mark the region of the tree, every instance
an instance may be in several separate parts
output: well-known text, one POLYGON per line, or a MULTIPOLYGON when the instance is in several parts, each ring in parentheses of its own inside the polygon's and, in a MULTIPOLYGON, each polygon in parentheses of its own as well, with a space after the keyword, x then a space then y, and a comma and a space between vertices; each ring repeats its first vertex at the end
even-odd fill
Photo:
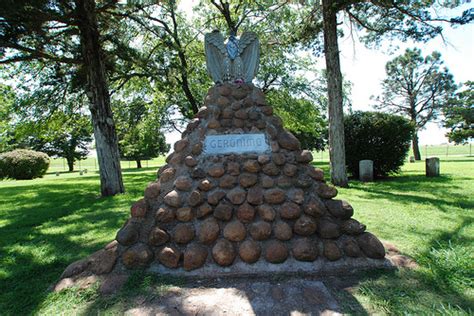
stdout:
POLYGON ((46 66, 54 65, 61 69, 73 68, 75 72, 75 79, 83 86, 90 103, 89 107, 93 124, 100 170, 101 192, 103 196, 112 195, 124 192, 117 144, 105 71, 104 52, 100 44, 97 16, 97 12, 116 6, 116 1, 107 1, 101 2, 101 6, 97 8, 94 0, 55 1, 35 0, 26 0, 19 3, 12 0, 2 2, 1 9, 0 44, 2 55, 1 64, 36 61, 46 66))
POLYGON ((11 109, 14 103, 15 95, 11 87, 0 83, 0 153, 13 149, 10 145, 12 135, 8 128, 11 117, 11 109))
POLYGON ((451 129, 446 135, 449 139, 449 141, 459 144, 465 143, 474 137, 474 81, 468 81, 464 83, 464 89, 456 93, 448 102, 447 106, 443 107, 443 113, 445 117, 444 126, 451 129))
MULTIPOLYGON (((319 1, 314 2, 313 9, 309 17, 303 25, 299 37, 312 46, 319 48, 314 39, 319 40, 319 35, 323 30, 324 44, 324 50, 328 75, 329 121, 329 143, 331 166, 331 179, 333 184, 340 186, 347 186, 347 177, 345 169, 343 122, 342 99, 342 82, 339 59, 338 38, 338 25, 337 18, 339 12, 345 13, 354 29, 364 30, 366 34, 360 38, 367 44, 379 44, 384 36, 395 37, 404 40, 411 38, 422 42, 442 33, 442 28, 437 22, 448 22, 454 24, 465 24, 471 22, 474 18, 471 9, 465 11, 461 17, 446 18, 440 17, 432 17, 429 11, 433 6, 438 5, 434 1, 412 0, 407 1, 349 0, 323 0, 321 5, 319 1)), ((453 7, 459 5, 462 1, 445 2, 441 5, 453 7)))
POLYGON ((382 96, 377 98, 378 103, 375 108, 382 109, 408 117, 415 127, 415 131, 412 140, 412 146, 415 159, 420 161, 421 157, 418 142, 418 131, 424 127, 428 122, 437 118, 442 108, 446 107, 448 101, 456 90, 456 86, 452 76, 446 67, 442 69, 443 62, 439 53, 435 52, 423 58, 419 49, 407 49, 404 54, 397 57, 390 61, 386 65, 386 72, 387 78, 382 81, 382 96))
POLYGON ((125 102, 117 102, 114 106, 114 110, 117 120, 117 132, 119 139, 119 147, 122 158, 135 161, 137 165, 137 168, 141 168, 141 160, 146 160, 157 157, 161 154, 165 154, 170 150, 170 145, 165 142, 165 137, 161 130, 161 113, 152 107, 155 105, 151 102, 146 104, 142 99, 136 99, 125 102))

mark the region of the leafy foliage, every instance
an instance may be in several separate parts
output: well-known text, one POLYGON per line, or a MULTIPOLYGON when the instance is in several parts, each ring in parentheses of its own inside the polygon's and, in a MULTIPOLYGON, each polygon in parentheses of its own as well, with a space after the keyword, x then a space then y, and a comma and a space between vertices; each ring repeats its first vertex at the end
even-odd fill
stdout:
POLYGON ((161 121, 162 117, 159 109, 154 108, 154 102, 147 103, 142 99, 136 99, 126 102, 116 102, 114 109, 117 126, 117 132, 119 139, 119 148, 122 159, 132 160, 137 162, 137 168, 141 167, 141 160, 146 160, 154 158, 169 151, 170 145, 166 143, 165 137, 161 129, 161 121))
POLYGON ((474 81, 469 81, 464 84, 465 88, 450 99, 447 106, 443 110, 445 117, 444 126, 451 129, 446 135, 451 142, 455 142, 456 144, 465 143, 474 137, 474 81))
POLYGON ((434 52, 424 58, 421 54, 421 49, 407 49, 404 54, 397 57, 390 61, 386 65, 386 71, 387 77, 382 82, 382 95, 377 98, 375 108, 387 110, 392 113, 400 114, 406 116, 415 125, 415 132, 413 135, 413 151, 416 159, 420 160, 417 132, 421 129, 429 122, 436 119, 446 105, 456 89, 456 85, 452 75, 446 67, 442 68, 443 64, 440 53, 434 52))
POLYGON ((377 112, 364 112, 358 111, 345 117, 344 125, 346 158, 346 162, 348 170, 354 177, 359 177, 359 161, 368 159, 374 161, 374 176, 379 177, 387 176, 391 173, 397 173, 403 164, 409 150, 409 146, 413 130, 413 125, 406 119, 400 116, 377 112))
POLYGON ((32 179, 42 177, 46 172, 49 166, 49 157, 45 153, 28 150, 20 149, 4 153, 0 155, 0 178, 11 178, 19 180, 22 179, 32 179))

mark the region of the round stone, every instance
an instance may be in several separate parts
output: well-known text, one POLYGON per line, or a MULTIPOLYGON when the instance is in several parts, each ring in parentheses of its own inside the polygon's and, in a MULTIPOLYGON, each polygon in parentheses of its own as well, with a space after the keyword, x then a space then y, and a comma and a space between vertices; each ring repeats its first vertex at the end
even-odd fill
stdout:
POLYGON ((291 239, 293 235, 292 230, 289 224, 283 221, 279 221, 275 223, 274 228, 274 234, 277 239, 285 241, 291 239))
POLYGON ((264 192, 264 199, 267 203, 272 204, 280 204, 284 202, 286 198, 285 190, 284 192, 282 189, 275 188, 273 189, 269 189, 264 192))
POLYGON ((294 241, 292 247, 292 253, 294 258, 300 261, 313 261, 317 258, 318 254, 318 250, 316 246, 315 242, 307 238, 302 238, 294 241))
POLYGON ((206 192, 213 188, 213 185, 208 179, 204 179, 200 181, 198 187, 199 189, 206 192))
POLYGON ((251 173, 256 173, 260 171, 261 167, 257 160, 246 160, 243 166, 244 171, 251 173))
POLYGON ((302 204, 304 201, 304 191, 301 189, 292 189, 291 191, 290 189, 289 196, 290 200, 298 204, 302 204))
POLYGON ((218 219, 225 221, 229 221, 232 217, 232 212, 233 208, 232 205, 226 202, 221 202, 215 209, 213 215, 218 219))
POLYGON ((243 203, 245 201, 247 193, 246 192, 246 191, 239 187, 237 187, 227 192, 226 198, 233 204, 235 205, 239 205, 243 203))
POLYGON ((210 167, 209 168, 207 172, 211 177, 218 178, 222 176, 225 172, 225 170, 222 164, 215 164, 210 167))
POLYGON ((212 205, 217 205, 222 198, 226 195, 225 191, 221 190, 215 190, 208 194, 207 199, 208 203, 212 205))
POLYGON ((323 181, 324 179, 324 174, 323 170, 319 168, 309 167, 309 171, 308 173, 310 177, 317 181, 323 181))
POLYGON ((317 224, 315 220, 309 216, 303 215, 295 222, 294 229, 295 233, 299 235, 305 236, 309 236, 315 233, 317 228, 317 224))
POLYGON ((191 175, 191 177, 195 179, 204 178, 206 175, 205 171, 202 168, 196 167, 192 170, 191 175))
POLYGON ((258 215, 259 213, 260 218, 266 221, 273 221, 276 215, 276 214, 275 210, 271 206, 267 204, 264 204, 257 207, 258 215))
POLYGON ((283 188, 289 188, 293 186, 294 182, 294 178, 289 177, 285 176, 279 176, 277 180, 277 186, 283 188))
POLYGON ((163 183, 170 181, 174 176, 177 169, 169 167, 163 171, 162 172, 159 177, 160 182, 163 183))
POLYGON ((169 240, 169 236, 165 230, 158 228, 160 227, 155 227, 151 230, 148 241, 150 245, 155 246, 159 246, 164 244, 169 240))
POLYGON ((239 255, 242 260, 247 263, 255 263, 259 258, 261 254, 261 248, 258 243, 252 240, 246 240, 240 245, 239 250, 239 255))
POLYGON ((187 191, 191 190, 192 186, 192 180, 190 177, 186 176, 180 176, 178 177, 177 177, 174 183, 175 188, 182 191, 187 191))
POLYGON ((239 178, 239 182, 242 187, 247 188, 252 186, 256 184, 258 180, 258 176, 256 174, 248 173, 242 173, 239 178))
POLYGON ((212 212, 212 208, 208 203, 204 203, 204 204, 200 206, 197 210, 196 214, 197 218, 201 218, 211 213, 212 212))
POLYGON ((194 145, 193 146, 191 152, 192 154, 197 156, 197 155, 201 154, 202 150, 202 143, 198 143, 194 145))
POLYGON ((177 209, 176 214, 176 219, 183 222, 187 222, 193 219, 193 215, 192 210, 190 207, 185 207, 177 209))
POLYGON ((344 240, 342 246, 343 249, 345 254, 350 257, 358 257, 362 256, 362 252, 356 240, 352 238, 348 238, 344 240))
POLYGON ((168 223, 174 220, 175 218, 175 211, 172 209, 166 206, 164 206, 159 208, 155 216, 156 221, 164 223, 168 223))
POLYGON ((266 164, 266 163, 270 162, 271 159, 269 155, 259 155, 257 159, 258 162, 262 165, 266 164))
POLYGON ((235 176, 229 175, 225 175, 220 179, 219 183, 219 187, 227 189, 232 188, 234 187, 237 181, 237 179, 235 176))
POLYGON ((198 237, 200 242, 204 244, 210 244, 212 243, 218 238, 220 230, 218 222, 213 218, 208 218, 200 224, 198 232, 198 237))
POLYGON ((272 155, 272 160, 277 166, 281 166, 286 163, 285 162, 286 160, 284 154, 280 153, 276 153, 272 155))
POLYGON ((271 225, 270 223, 263 221, 257 221, 259 222, 252 223, 250 226, 249 230, 250 234, 254 240, 264 240, 269 238, 272 232, 271 225))
POLYGON ((175 226, 173 238, 175 242, 181 244, 185 244, 189 242, 194 238, 195 234, 194 228, 193 225, 189 224, 179 224, 175 226))
POLYGON ((131 216, 137 218, 141 218, 145 217, 147 210, 147 205, 145 199, 141 199, 131 205, 131 216))
POLYGON ((207 129, 216 129, 220 127, 221 126, 220 122, 216 119, 215 118, 211 118, 208 123, 207 127, 209 128, 207 129))
POLYGON ((191 168, 196 166, 198 162, 197 161, 193 156, 186 156, 184 160, 185 165, 189 167, 191 167, 191 168))
POLYGON ((265 249, 265 253, 264 255, 266 260, 271 263, 281 263, 285 261, 287 259, 288 255, 288 250, 284 243, 283 243, 279 241, 270 241, 266 244, 265 249))
POLYGON ((326 199, 331 199, 337 196, 338 191, 337 190, 334 186, 330 186, 324 183, 319 183, 319 185, 317 189, 317 192, 320 197, 326 199))
POLYGON ((283 173, 287 176, 292 177, 296 175, 297 171, 297 165, 286 163, 283 169, 283 173))
POLYGON ((240 173, 240 167, 239 163, 235 162, 228 162, 227 165, 227 173, 230 175, 234 176, 238 176, 240 173))
POLYGON ((255 210, 254 207, 253 207, 247 203, 242 203, 244 204, 240 205, 237 211, 237 218, 241 221, 245 223, 247 223, 251 222, 254 218, 255 214, 255 210))
POLYGON ((296 158, 297 162, 304 163, 310 163, 313 159, 313 157, 311 151, 307 150, 303 150, 300 154, 296 156, 296 158))
POLYGON ((195 190, 191 192, 188 198, 188 204, 193 207, 200 205, 203 201, 203 199, 202 195, 199 190, 195 190))
POLYGON ((383 259, 385 256, 385 250, 383 245, 377 237, 370 233, 367 232, 357 237, 357 241, 360 247, 367 257, 375 259, 383 259))
POLYGON ((145 244, 139 243, 127 249, 122 255, 122 259, 123 263, 127 268, 131 268, 146 267, 151 261, 153 257, 152 251, 145 244))
POLYGON ((343 232, 350 235, 357 235, 361 234, 366 230, 366 226, 363 224, 354 219, 348 219, 342 223, 341 228, 342 232, 343 232))
POLYGON ((261 186, 264 188, 271 188, 275 186, 275 182, 271 177, 264 175, 261 178, 261 186))
POLYGON ((269 176, 276 176, 280 174, 280 169, 277 165, 272 162, 271 163, 265 164, 262 169, 263 173, 269 176))
POLYGON ((326 208, 323 202, 318 199, 320 198, 316 198, 312 197, 305 205, 304 203, 304 212, 307 214, 315 217, 319 217, 323 216, 326 212, 326 208))
POLYGON ((291 202, 287 202, 283 204, 282 204, 280 208, 280 214, 281 218, 286 219, 295 219, 299 217, 301 213, 301 209, 299 205, 295 203, 291 202))
POLYGON ((253 205, 258 205, 263 203, 263 191, 260 187, 256 186, 254 186, 248 190, 247 197, 247 202, 253 205))
POLYGON ((240 221, 236 220, 234 220, 225 226, 223 233, 225 238, 231 241, 241 241, 245 239, 246 235, 246 231, 245 227, 240 221))
POLYGON ((174 268, 178 267, 179 261, 181 254, 181 253, 178 248, 172 247, 164 247, 158 251, 156 255, 159 262, 165 266, 169 268, 174 268))
POLYGON ((227 240, 223 239, 221 239, 217 241, 215 245, 212 249, 212 255, 216 263, 222 266, 227 266, 231 265, 234 260, 236 256, 236 253, 232 244, 232 243, 227 240))
POLYGON ((331 220, 327 219, 323 219, 319 221, 319 227, 318 231, 320 235, 322 238, 331 239, 339 237, 341 234, 339 227, 339 225, 331 220))
POLYGON ((348 202, 340 200, 326 200, 325 203, 327 208, 332 215, 338 218, 344 219, 348 219, 353 216, 354 211, 352 207, 348 202))
POLYGON ((158 197, 160 193, 160 190, 161 186, 159 182, 153 182, 149 184, 145 190, 145 191, 144 195, 146 199, 154 199, 158 197))
POLYGON ((298 139, 291 133, 285 130, 282 130, 279 134, 277 139, 280 146, 285 149, 292 150, 300 150, 301 146, 301 145, 298 139))
POLYGON ((117 232, 116 239, 121 245, 128 246, 133 244, 137 242, 139 235, 139 233, 137 227, 129 222, 117 232))
POLYGON ((175 207, 180 207, 182 202, 181 199, 179 192, 175 190, 172 190, 172 191, 165 195, 164 200, 165 203, 170 206, 175 207))
POLYGON ((200 245, 196 244, 192 244, 188 245, 184 253, 183 264, 183 268, 187 271, 188 271, 202 267, 206 261, 208 254, 208 252, 206 248, 200 245))
POLYGON ((323 242, 324 246, 324 255, 328 260, 333 261, 340 259, 343 255, 341 250, 338 246, 336 242, 331 240, 327 240, 323 242))

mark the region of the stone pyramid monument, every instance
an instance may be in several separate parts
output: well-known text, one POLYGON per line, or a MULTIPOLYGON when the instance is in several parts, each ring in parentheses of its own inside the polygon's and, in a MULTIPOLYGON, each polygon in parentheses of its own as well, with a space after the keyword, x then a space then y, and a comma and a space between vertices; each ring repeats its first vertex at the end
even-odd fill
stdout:
POLYGON ((338 190, 324 181, 323 170, 311 166, 312 156, 311 151, 303 150, 297 138, 283 128, 281 119, 274 114, 262 91, 250 83, 254 74, 250 72, 249 79, 222 83, 220 77, 214 78, 218 83, 208 90, 204 105, 188 125, 180 140, 174 144, 174 152, 166 158, 167 164, 159 169, 157 180, 148 185, 142 198, 131 206, 131 217, 117 233, 115 241, 89 258, 69 266, 62 277, 88 270, 103 273, 139 268, 145 268, 162 273, 178 273, 214 276, 222 274, 249 274, 272 271, 289 272, 305 271, 323 273, 328 271, 337 272, 385 265, 385 251, 382 244, 373 234, 366 232, 366 226, 351 218, 354 212, 350 204, 335 198, 338 190))

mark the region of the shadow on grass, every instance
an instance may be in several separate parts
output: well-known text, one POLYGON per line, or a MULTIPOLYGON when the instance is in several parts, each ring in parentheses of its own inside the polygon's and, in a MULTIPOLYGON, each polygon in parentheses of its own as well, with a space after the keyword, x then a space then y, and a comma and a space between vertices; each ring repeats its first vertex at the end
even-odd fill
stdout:
POLYGON ((363 273, 354 278, 332 280, 328 282, 333 289, 333 293, 343 300, 344 312, 351 314, 365 314, 366 310, 358 310, 351 300, 354 294, 367 298, 373 306, 373 312, 379 313, 396 314, 401 312, 409 314, 424 314, 429 313, 438 314, 447 314, 472 313, 474 309, 473 296, 468 294, 472 286, 472 280, 474 276, 474 268, 468 247, 472 246, 474 239, 462 237, 461 231, 474 223, 474 218, 464 217, 460 225, 451 230, 446 230, 438 234, 429 242, 430 246, 427 250, 419 253, 415 258, 420 267, 414 270, 404 269, 393 271, 374 271, 363 273))
POLYGON ((0 195, 4 201, 0 209, 1 215, 0 238, 0 276, 2 290, 0 294, 0 309, 3 315, 14 314, 30 314, 35 311, 47 294, 48 287, 57 280, 62 271, 72 262, 88 255, 103 246, 104 243, 114 239, 116 231, 122 226, 128 216, 129 207, 132 201, 142 196, 146 184, 155 178, 155 174, 136 173, 123 176, 127 190, 127 194, 102 198, 98 197, 99 185, 98 176, 66 178, 59 180, 42 180, 36 183, 17 183, 13 186, 0 187, 0 195))

